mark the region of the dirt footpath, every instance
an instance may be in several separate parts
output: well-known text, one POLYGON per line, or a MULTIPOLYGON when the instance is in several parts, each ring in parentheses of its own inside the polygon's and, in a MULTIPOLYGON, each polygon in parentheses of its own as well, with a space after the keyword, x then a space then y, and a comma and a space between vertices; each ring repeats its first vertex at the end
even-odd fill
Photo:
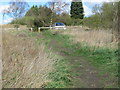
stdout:
POLYGON ((70 65, 73 66, 72 70, 71 71, 71 72, 76 73, 80 72, 78 73, 80 74, 76 77, 74 77, 75 81, 73 87, 76 88, 101 88, 105 86, 100 83, 101 79, 98 75, 97 71, 98 72, 86 59, 81 56, 82 57, 78 56, 80 57, 76 56, 70 56, 65 54, 64 52, 69 51, 71 54, 72 52, 72 51, 70 52, 70 50, 65 49, 67 48, 64 48, 61 46, 60 45, 57 41, 54 40, 50 43, 53 44, 49 46, 52 46, 52 49, 56 49, 56 51, 58 54, 59 55, 64 57, 65 58, 70 60, 70 65), (75 67, 72 65, 75 65, 77 63, 81 66, 79 67, 75 67))
POLYGON ((52 38, 50 44, 49 43, 50 48, 59 55, 64 57, 64 58, 69 60, 70 63, 69 63, 72 67, 71 72, 75 74, 79 74, 77 76, 73 77, 74 81, 73 89, 74 88, 103 88, 109 85, 113 85, 111 84, 115 83, 115 81, 111 79, 109 79, 109 75, 105 74, 107 75, 100 76, 99 74, 99 70, 96 69, 89 61, 90 60, 86 60, 86 58, 82 56, 70 56, 75 53, 72 51, 75 51, 71 48, 65 48, 62 43, 64 43, 60 40, 58 40, 54 38, 52 38), (65 53, 66 52, 70 53, 70 55, 65 53), (105 79, 109 81, 104 81, 105 79), (74 66, 75 65, 77 66, 74 66))

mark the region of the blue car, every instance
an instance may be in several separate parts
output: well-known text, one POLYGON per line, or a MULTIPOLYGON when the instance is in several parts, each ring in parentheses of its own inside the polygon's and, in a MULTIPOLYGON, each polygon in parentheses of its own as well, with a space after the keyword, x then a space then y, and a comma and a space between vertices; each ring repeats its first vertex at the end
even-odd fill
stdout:
POLYGON ((64 29, 65 31, 66 27, 64 23, 57 22, 53 24, 52 27, 54 29, 58 29, 56 30, 60 29, 64 29))

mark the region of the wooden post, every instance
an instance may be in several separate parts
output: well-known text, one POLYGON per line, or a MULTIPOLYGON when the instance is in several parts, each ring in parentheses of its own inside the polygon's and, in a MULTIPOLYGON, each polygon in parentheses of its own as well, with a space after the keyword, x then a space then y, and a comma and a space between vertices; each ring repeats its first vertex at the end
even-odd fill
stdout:
POLYGON ((50 26, 50 31, 52 28, 52 26, 50 26))
POLYGON ((38 31, 39 33, 41 28, 39 26, 38 31))
POLYGON ((31 28, 31 32, 33 32, 33 28, 31 28))

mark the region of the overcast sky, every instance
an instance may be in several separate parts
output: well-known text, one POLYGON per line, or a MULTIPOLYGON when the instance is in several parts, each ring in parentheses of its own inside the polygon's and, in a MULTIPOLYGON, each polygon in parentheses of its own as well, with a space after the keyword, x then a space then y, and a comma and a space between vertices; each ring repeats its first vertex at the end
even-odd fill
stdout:
MULTIPOLYGON (((113 0, 82 0, 85 14, 85 16, 89 16, 92 15, 92 7, 96 4, 102 4, 104 2, 110 2, 113 0)), ((9 2, 12 0, 0 0, 0 24, 2 24, 2 12, 3 10, 8 8, 9 6, 9 2)), ((49 1, 51 0, 34 0, 36 1, 32 0, 26 0, 30 6, 30 7, 34 5, 39 5, 37 6, 42 5, 43 5, 49 1)), ((10 22, 13 18, 6 16, 5 17, 4 23, 6 23, 10 22)), ((72 0, 63 0, 69 2, 72 0)), ((76 1, 81 1, 79 0, 78 0, 76 1)), ((54 0, 56 1, 58 0, 54 0)))

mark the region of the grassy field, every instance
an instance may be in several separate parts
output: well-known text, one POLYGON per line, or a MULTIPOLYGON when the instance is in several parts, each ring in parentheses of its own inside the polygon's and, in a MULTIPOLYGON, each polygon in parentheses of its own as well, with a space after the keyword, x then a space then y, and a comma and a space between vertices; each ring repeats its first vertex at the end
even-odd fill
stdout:
POLYGON ((76 42, 78 42, 86 44, 90 46, 95 46, 99 48, 99 47, 116 49, 118 48, 118 42, 116 42, 114 37, 111 32, 111 30, 94 30, 90 29, 86 31, 86 28, 84 27, 71 27, 73 26, 67 28, 70 30, 66 30, 61 33, 63 34, 72 36, 72 39, 76 42))
POLYGON ((52 58, 49 52, 49 54, 45 52, 45 45, 42 43, 38 46, 35 41, 35 40, 30 37, 29 37, 27 33, 14 31, 15 32, 11 32, 5 31, 7 32, 3 32, 3 53, 3 73, 2 77, 3 81, 3 88, 38 88, 42 87, 43 84, 50 81, 50 79, 48 79, 48 74, 53 68, 54 61, 53 56, 52 58))
MULTIPOLYGON (((53 88, 86 88, 105 87, 110 88, 117 87, 117 75, 118 77, 117 67, 118 51, 116 47, 110 48, 99 46, 99 49, 96 43, 96 45, 89 45, 90 41, 87 45, 80 41, 83 39, 86 40, 84 36, 89 35, 88 31, 78 31, 74 33, 74 32, 70 30, 62 31, 55 31, 51 30, 53 31, 44 31, 40 33, 35 32, 23 31, 16 31, 13 33, 9 32, 4 32, 3 41, 3 62, 4 66, 3 73, 3 86, 6 87, 31 87, 36 88, 34 87, 53 88), (83 33, 78 33, 81 32, 83 33)), ((92 32, 90 32, 91 37, 90 40, 96 36, 92 37, 92 32)), ((95 44, 96 39, 92 40, 95 44)), ((94 33, 95 36, 97 32, 94 33)))
MULTIPOLYGON (((1 26, 4 28, 15 28, 15 24, 5 24, 1 26)), ((28 27, 25 25, 19 25, 19 28, 24 29, 28 27)))
MULTIPOLYGON (((99 48, 88 46, 81 43, 74 44, 74 41, 72 41, 69 35, 67 35, 59 34, 59 33, 55 35, 50 32, 47 32, 43 35, 46 36, 47 40, 51 38, 52 39, 52 46, 54 49, 54 51, 60 52, 60 55, 62 55, 70 65, 73 70, 71 75, 72 79, 74 77, 77 77, 77 75, 85 72, 86 71, 81 72, 80 70, 83 68, 79 67, 83 65, 81 64, 88 64, 90 62, 91 67, 90 65, 84 67, 87 67, 88 69, 92 67, 93 65, 94 69, 98 69, 96 70, 91 69, 91 73, 92 71, 97 71, 98 75, 98 77, 101 83, 104 84, 103 87, 113 87, 117 86, 117 78, 116 78, 118 75, 117 66, 118 54, 118 50, 116 49, 112 49, 99 47, 99 48), (83 60, 87 60, 89 62, 85 62, 81 60, 78 59, 85 57, 83 60), (75 71, 74 70, 77 70, 77 72, 73 72, 75 71), (76 62, 72 60, 74 60, 75 58, 76 62), (79 60, 76 60, 77 59, 79 60), (75 76, 74 75, 75 73, 75 76)), ((89 85, 84 85, 82 86, 78 86, 81 87, 89 87, 89 85)), ((82 85, 85 82, 81 82, 82 85)), ((48 46, 51 45, 51 44, 48 44, 48 46)), ((102 84, 101 86, 98 87, 102 87, 102 84)), ((87 76, 86 74, 85 78, 87 76)), ((76 87, 78 87, 77 85, 76 87)), ((74 80, 73 81, 74 83, 74 80)))

